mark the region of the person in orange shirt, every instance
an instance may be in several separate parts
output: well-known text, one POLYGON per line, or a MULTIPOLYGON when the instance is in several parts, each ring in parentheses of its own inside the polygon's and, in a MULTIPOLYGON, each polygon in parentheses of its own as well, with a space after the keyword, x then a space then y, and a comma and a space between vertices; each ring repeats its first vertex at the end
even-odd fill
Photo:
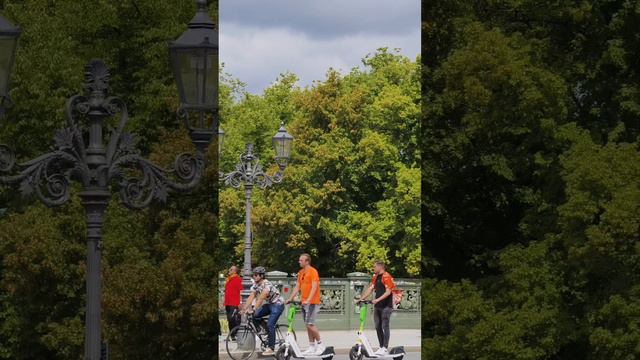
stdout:
POLYGON ((360 299, 365 300, 371 293, 375 293, 372 302, 374 305, 374 321, 380 348, 374 353, 377 355, 387 355, 390 336, 390 327, 389 329, 390 318, 393 311, 393 301, 392 292, 395 287, 393 277, 386 271, 384 262, 377 260, 374 264, 374 273, 370 285, 361 295, 360 299))
POLYGON ((301 268, 297 275, 297 283, 286 303, 291 302, 299 292, 301 293, 302 311, 303 318, 307 328, 309 343, 309 348, 302 353, 305 355, 321 355, 325 350, 325 346, 321 343, 320 334, 315 324, 316 318, 320 309, 320 281, 318 272, 315 268, 311 266, 311 258, 309 254, 305 253, 300 256, 298 261, 301 268))

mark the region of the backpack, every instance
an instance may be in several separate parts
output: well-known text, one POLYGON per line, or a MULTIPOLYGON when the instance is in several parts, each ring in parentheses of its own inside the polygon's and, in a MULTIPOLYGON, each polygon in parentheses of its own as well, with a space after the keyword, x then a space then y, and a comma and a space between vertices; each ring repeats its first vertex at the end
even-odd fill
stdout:
POLYGON ((392 295, 393 299, 392 300, 393 308, 396 309, 398 308, 402 299, 403 295, 403 294, 402 290, 397 287, 395 287, 392 291, 392 295))
POLYGON ((392 296, 392 303, 393 309, 397 309, 399 306, 402 300, 403 296, 403 291, 395 285, 395 283, 393 277, 387 272, 386 271, 385 275, 391 278, 393 285, 391 296, 392 296))

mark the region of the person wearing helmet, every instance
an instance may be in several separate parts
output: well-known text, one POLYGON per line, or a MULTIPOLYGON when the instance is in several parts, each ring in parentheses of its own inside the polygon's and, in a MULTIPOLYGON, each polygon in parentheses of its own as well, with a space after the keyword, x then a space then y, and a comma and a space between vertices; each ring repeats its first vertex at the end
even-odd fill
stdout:
POLYGON ((268 349, 261 355, 266 356, 275 355, 275 330, 277 322, 284 309, 284 300, 276 286, 266 279, 265 280, 266 270, 264 267, 260 266, 253 269, 252 277, 253 283, 250 289, 251 293, 243 307, 243 312, 247 312, 251 311, 251 307, 254 300, 256 299, 254 321, 258 327, 260 318, 269 315, 267 323, 268 333, 268 349))

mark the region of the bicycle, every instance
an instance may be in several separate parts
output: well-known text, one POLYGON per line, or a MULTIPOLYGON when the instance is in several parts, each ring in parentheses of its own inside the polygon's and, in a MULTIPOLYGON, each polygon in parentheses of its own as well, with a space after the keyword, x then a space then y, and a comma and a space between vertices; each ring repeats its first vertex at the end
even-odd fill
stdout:
MULTIPOLYGON (((228 355, 234 360, 246 360, 252 357, 256 351, 256 339, 259 340, 262 352, 268 347, 268 332, 267 323, 268 315, 259 319, 259 327, 256 327, 254 319, 253 313, 246 313, 246 321, 230 330, 225 340, 225 345, 228 355)), ((288 326, 283 324, 277 324, 275 329, 276 337, 275 350, 285 343, 288 326)), ((297 336, 293 333, 294 338, 297 336)))

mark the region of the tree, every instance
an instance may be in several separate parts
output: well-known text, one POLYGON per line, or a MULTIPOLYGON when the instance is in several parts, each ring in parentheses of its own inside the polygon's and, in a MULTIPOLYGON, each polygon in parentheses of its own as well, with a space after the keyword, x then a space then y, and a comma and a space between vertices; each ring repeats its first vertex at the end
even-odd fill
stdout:
MULTIPOLYGON (((227 135, 221 164, 223 169, 230 169, 247 142, 255 142, 255 148, 264 164, 274 164, 270 140, 280 121, 285 121, 288 131, 295 137, 294 152, 283 183, 264 191, 254 190, 253 209, 254 262, 269 268, 293 272, 297 271, 296 257, 303 252, 309 252, 323 276, 342 276, 351 271, 369 271, 374 259, 388 260, 394 276, 417 276, 420 270, 420 195, 419 154, 417 147, 420 107, 419 64, 383 48, 363 59, 364 70, 356 68, 344 76, 330 69, 325 80, 305 89, 295 86, 297 79, 293 74, 282 74, 276 82, 261 95, 251 95, 236 86, 236 92, 225 92, 223 102, 231 106, 223 115, 223 126, 227 135)), ((222 253, 227 262, 240 262, 243 250, 244 218, 243 193, 233 189, 225 189, 220 193, 221 233, 222 253)))
POLYGON ((430 3, 425 15, 423 125, 423 231, 429 256, 422 266, 432 277, 423 290, 424 359, 627 359, 635 357, 639 340, 635 326, 637 316, 639 200, 638 170, 640 165, 638 130, 634 92, 638 84, 636 64, 638 55, 637 39, 629 35, 630 24, 637 18, 636 1, 586 2, 483 1, 430 3))

